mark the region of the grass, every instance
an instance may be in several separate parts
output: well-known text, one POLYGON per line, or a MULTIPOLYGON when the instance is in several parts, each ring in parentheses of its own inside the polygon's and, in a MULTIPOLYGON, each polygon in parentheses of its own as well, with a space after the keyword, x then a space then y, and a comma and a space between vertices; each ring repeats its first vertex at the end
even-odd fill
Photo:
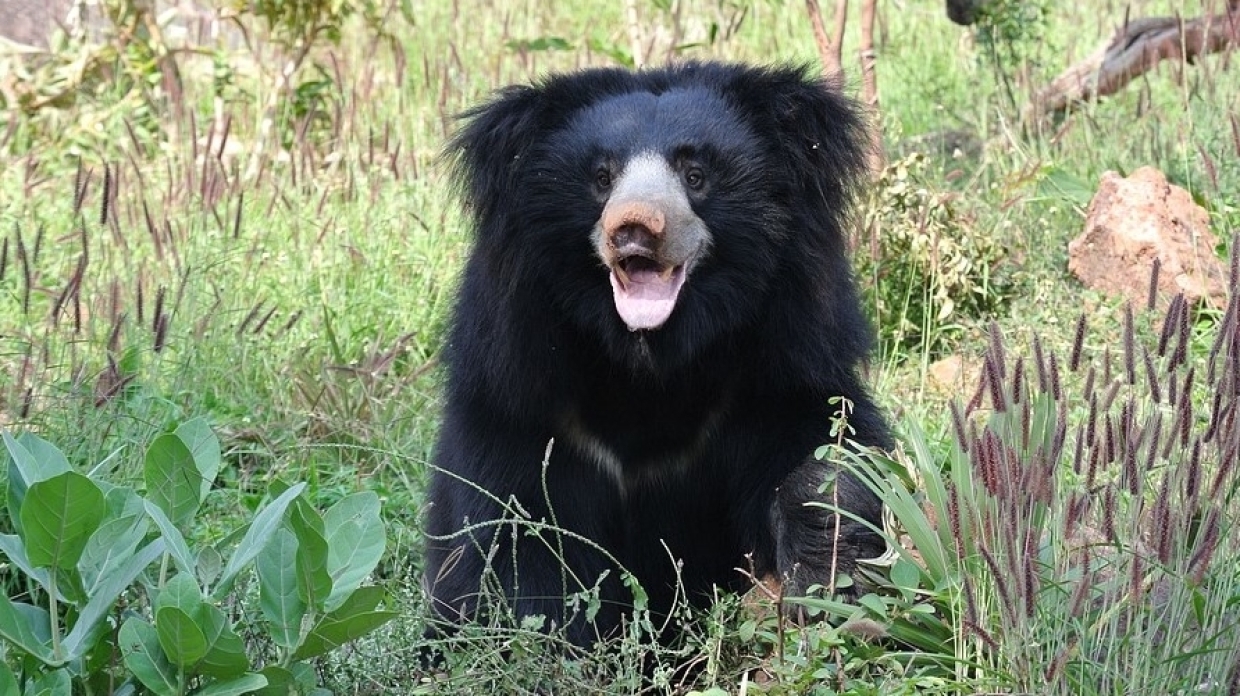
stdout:
MULTIPOLYGON (((1160 497, 1161 473, 1113 510, 1130 532, 1096 545, 1112 575, 1149 583, 1167 596, 1163 602, 1128 604, 1102 592, 1088 612, 1073 613, 1063 589, 1096 566, 1074 564, 1060 506, 1041 527, 1022 528, 1019 544, 999 535, 937 573, 898 571, 880 607, 818 607, 848 621, 799 629, 734 598, 723 598, 709 616, 682 617, 690 636, 680 650, 660 649, 638 631, 618 647, 567 662, 540 633, 499 625, 472 628, 448 646, 455 656, 449 674, 431 677, 415 670, 425 609, 419 589, 419 521, 425 472, 439 417, 437 355, 469 232, 436 154, 452 131, 452 116, 500 86, 544 73, 635 58, 623 5, 428 0, 411 2, 413 25, 393 17, 389 44, 350 24, 340 46, 316 51, 318 95, 298 102, 309 117, 283 125, 285 153, 244 176, 269 82, 257 79, 246 51, 222 54, 237 68, 235 81, 219 92, 230 120, 227 138, 208 134, 214 106, 202 63, 184 58, 182 95, 153 101, 156 119, 105 111, 123 90, 104 86, 36 120, 20 121, 0 154, 0 236, 6 249, 0 279, 0 426, 39 431, 81 466, 116 448, 133 454, 169 425, 200 414, 215 424, 226 447, 226 466, 196 532, 205 539, 255 508, 273 479, 308 481, 322 507, 364 487, 380 493, 391 539, 381 578, 406 609, 405 617, 321 665, 324 682, 340 693, 625 693, 716 689, 715 693, 1137 693, 1240 692, 1235 655, 1240 553, 1233 542, 1220 544, 1206 575, 1190 584, 1166 562, 1157 574, 1137 560, 1150 532, 1138 524, 1160 497), (1002 563, 1028 563, 1040 558, 1041 585, 1021 585, 1037 607, 1032 618, 1008 607, 1015 593, 1002 563), (1176 652, 1163 646, 1167 630, 1208 632, 1213 642, 1176 652), (1172 687, 1174 672, 1205 664, 1215 671, 1196 682, 1172 687), (68 128, 86 114, 105 114, 98 129, 68 128), (862 618, 887 626, 885 639, 856 628, 862 618)), ((887 152, 915 146, 925 134, 959 129, 974 136, 978 149, 959 158, 931 155, 922 184, 954 201, 950 233, 997 238, 1006 252, 993 268, 1006 282, 1003 300, 951 317, 932 353, 916 345, 888 344, 872 378, 909 435, 911 458, 899 466, 961 487, 975 475, 956 449, 948 404, 972 393, 933 387, 926 370, 933 360, 956 353, 981 364, 995 325, 1009 352, 1033 364, 1032 339, 1064 361, 1073 349, 1077 311, 1088 313, 1087 360, 1120 362, 1125 325, 1124 304, 1084 289, 1066 272, 1066 242, 1080 232, 1084 208, 1101 172, 1155 165, 1205 205, 1227 258, 1240 215, 1240 83, 1231 56, 1214 56, 1193 67, 1168 64, 1122 93, 1042 130, 1023 128, 994 68, 936 2, 883 5, 878 64, 887 152)), ((794 2, 637 3, 642 49, 653 63, 675 57, 809 61, 817 59, 803 7, 794 2)), ((1029 80, 1012 82, 1021 97, 1104 39, 1124 13, 1096 0, 1052 7, 1045 44, 1030 48, 1029 80)), ((1207 414, 1213 386, 1202 377, 1222 313, 1192 314, 1187 355, 1198 371, 1192 397, 1207 414)), ((1089 392, 1075 375, 1079 396, 1060 406, 1073 429, 1087 421, 1089 392)), ((1199 14, 1196 4, 1143 2, 1132 15, 1199 14)), ((1158 343, 1157 317, 1138 313, 1134 340, 1158 343)), ((116 459, 113 480, 137 480, 139 457, 116 459)), ((974 501, 979 521, 1006 509, 979 493, 974 501)), ((1240 514, 1230 493, 1214 501, 1228 525, 1240 514)), ((1063 473, 1055 500, 1074 500, 1079 482, 1063 473)), ((1145 395, 1134 397, 1141 415, 1159 411, 1145 395)), ((909 508, 905 527, 934 526, 909 508)))

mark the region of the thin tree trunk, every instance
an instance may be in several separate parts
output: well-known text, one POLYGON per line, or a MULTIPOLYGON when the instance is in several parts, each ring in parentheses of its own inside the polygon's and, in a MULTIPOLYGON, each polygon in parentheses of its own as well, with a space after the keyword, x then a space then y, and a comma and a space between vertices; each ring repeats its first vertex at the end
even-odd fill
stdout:
POLYGON ((881 133, 880 102, 876 72, 876 54, 874 48, 874 32, 877 0, 862 0, 862 16, 861 41, 859 53, 862 79, 862 99, 869 112, 871 120, 871 171, 876 173, 880 171, 884 165, 885 158, 883 153, 881 133))
POLYGON ((835 31, 834 40, 827 36, 818 0, 806 0, 806 5, 825 74, 832 76, 842 75, 842 44, 846 18, 848 0, 837 0, 835 31))

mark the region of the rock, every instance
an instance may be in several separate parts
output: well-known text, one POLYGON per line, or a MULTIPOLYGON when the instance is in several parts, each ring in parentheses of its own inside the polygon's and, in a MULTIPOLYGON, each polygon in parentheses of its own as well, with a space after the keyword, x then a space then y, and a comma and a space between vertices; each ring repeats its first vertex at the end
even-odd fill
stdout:
POLYGON ((928 365, 929 384, 940 392, 945 394, 958 395, 968 398, 970 391, 975 388, 980 375, 980 362, 976 360, 967 360, 963 355, 951 355, 928 365))
POLYGON ((1205 302, 1220 308, 1226 304, 1225 269, 1215 253, 1219 242, 1208 229, 1208 213, 1195 203, 1187 191, 1169 183, 1161 172, 1151 167, 1142 167, 1125 179, 1114 172, 1104 172, 1098 190, 1090 204, 1083 233, 1068 244, 1070 271, 1087 286, 1113 296, 1125 296, 1137 307, 1147 306, 1154 260, 1159 259, 1158 302, 1164 306, 1176 293, 1183 293, 1190 303, 1205 302))
POLYGON ((46 48, 48 34, 58 25, 62 25, 67 21, 72 5, 71 0, 0 0, 0 36, 22 45, 46 48))

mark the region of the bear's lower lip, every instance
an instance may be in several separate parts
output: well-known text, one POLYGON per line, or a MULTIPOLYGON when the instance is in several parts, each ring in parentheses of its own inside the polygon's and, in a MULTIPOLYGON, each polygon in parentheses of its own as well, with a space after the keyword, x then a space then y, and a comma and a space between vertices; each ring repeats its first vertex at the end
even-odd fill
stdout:
POLYGON ((630 331, 657 329, 665 323, 673 310, 686 275, 684 265, 665 266, 645 257, 634 256, 621 260, 612 266, 610 276, 616 310, 630 331))

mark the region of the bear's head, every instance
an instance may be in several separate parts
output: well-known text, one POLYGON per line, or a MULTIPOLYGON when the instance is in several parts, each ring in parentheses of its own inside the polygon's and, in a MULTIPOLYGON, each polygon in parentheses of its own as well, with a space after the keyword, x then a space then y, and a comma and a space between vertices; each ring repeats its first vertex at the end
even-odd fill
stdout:
POLYGON ((551 77, 534 86, 513 88, 467 115, 468 123, 453 143, 460 180, 477 219, 476 256, 511 297, 540 298, 531 311, 552 312, 556 324, 596 337, 611 357, 630 361, 636 349, 667 367, 690 360, 723 338, 768 333, 771 320, 795 324, 796 316, 769 317, 767 307, 778 306, 787 315, 816 302, 846 308, 854 305, 843 236, 851 197, 864 168, 866 139, 857 107, 828 82, 810 77, 806 68, 761 68, 710 63, 691 63, 644 71, 597 69, 551 77), (772 302, 772 292, 806 294, 799 300, 772 302))

